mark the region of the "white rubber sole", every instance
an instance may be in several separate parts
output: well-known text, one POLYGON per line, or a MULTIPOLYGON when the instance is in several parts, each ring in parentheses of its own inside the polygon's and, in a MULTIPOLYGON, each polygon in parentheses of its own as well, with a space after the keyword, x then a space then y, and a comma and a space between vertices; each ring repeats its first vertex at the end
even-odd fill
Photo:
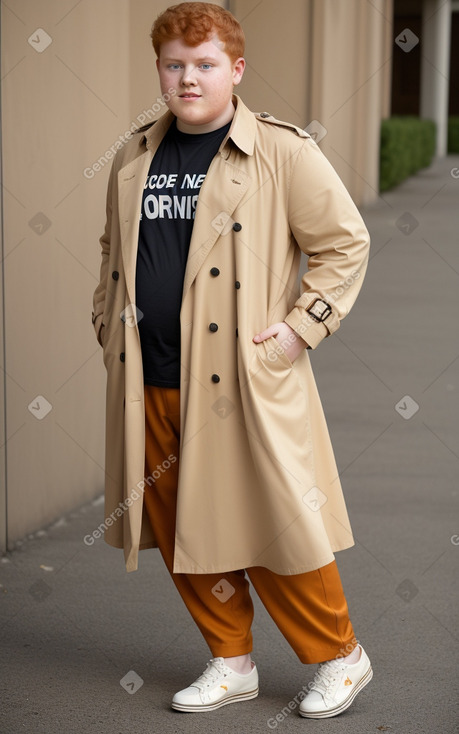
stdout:
POLYGON ((338 706, 332 709, 321 711, 309 712, 305 712, 300 709, 299 713, 302 717, 318 719, 321 718, 327 718, 335 716, 343 712, 350 707, 358 693, 369 683, 373 676, 373 671, 371 665, 368 670, 346 699, 338 706))
POLYGON ((244 693, 234 694, 212 704, 206 705, 188 705, 172 702, 171 706, 174 710, 191 713, 198 712, 208 712, 229 704, 241 701, 253 699, 258 696, 259 688, 255 689, 255 690, 244 693))

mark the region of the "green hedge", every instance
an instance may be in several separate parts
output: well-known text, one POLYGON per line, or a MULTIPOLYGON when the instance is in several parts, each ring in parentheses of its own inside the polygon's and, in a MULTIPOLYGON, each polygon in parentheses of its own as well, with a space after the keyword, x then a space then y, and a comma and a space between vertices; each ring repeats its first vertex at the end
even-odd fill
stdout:
POLYGON ((455 154, 459 153, 459 117, 455 116, 448 119, 448 153, 452 153, 455 154))
POLYGON ((435 151, 436 135, 436 127, 433 121, 407 116, 395 116, 382 121, 381 126, 380 171, 380 191, 385 191, 395 186, 419 170, 430 165, 435 151))

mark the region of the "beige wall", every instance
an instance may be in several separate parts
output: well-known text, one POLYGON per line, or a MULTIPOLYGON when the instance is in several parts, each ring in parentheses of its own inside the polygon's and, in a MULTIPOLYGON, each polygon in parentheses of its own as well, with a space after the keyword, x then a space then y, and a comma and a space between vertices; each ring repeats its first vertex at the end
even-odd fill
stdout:
POLYGON ((392 36, 392 0, 313 0, 262 0, 230 0, 229 7, 243 25, 247 40, 247 69, 239 89, 251 108, 258 111, 266 110, 278 118, 288 120, 305 129, 315 119, 328 131, 319 145, 337 170, 358 205, 375 200, 378 188, 380 119, 389 113, 392 36))
MULTIPOLYGON (((110 162, 90 177, 83 175, 160 95, 149 33, 152 21, 170 3, 151 0, 99 0, 74 4, 75 0, 11 0, 2 7, 2 124, 4 236, 4 340, 0 326, 0 339, 5 349, 6 432, 0 456, 0 545, 4 544, 5 485, 7 493, 9 546, 103 491, 105 373, 90 322, 92 294, 97 282, 100 258, 98 240, 104 225, 104 205, 110 162), (44 36, 45 30, 53 42, 40 53, 44 36), (45 404, 42 395, 52 408, 40 421, 45 404), (6 484, 2 467, 7 458, 6 484)), ((315 1, 236 0, 227 4, 243 24, 247 37, 247 70, 238 91, 252 110, 266 110, 303 127, 316 118, 329 130, 321 145, 359 201, 366 201, 375 193, 379 120, 387 95, 387 21, 391 0, 329 0, 315 1)))
POLYGON ((229 8, 242 24, 246 38, 246 49, 245 56, 247 64, 242 81, 236 90, 251 109, 258 112, 267 111, 280 119, 287 120, 303 128, 307 124, 308 100, 308 59, 309 39, 311 31, 309 5, 308 0, 287 0, 283 2, 275 0, 230 0, 229 8))
MULTIPOLYGON (((8 532, 11 542, 59 517, 71 508, 101 491, 103 476, 103 410, 104 376, 99 351, 90 330, 91 298, 96 283, 98 263, 97 240, 103 225, 103 201, 109 167, 89 181, 82 173, 110 144, 128 121, 129 70, 126 64, 129 40, 124 30, 128 22, 127 3, 108 0, 76 5, 69 0, 17 0, 2 6, 3 126, 5 246, 5 308, 8 532), (41 54, 26 40, 41 27, 53 40, 41 54), (40 394, 51 404, 52 410, 40 421, 42 399, 35 400, 40 394), (28 222, 38 216, 35 230, 28 222)), ((44 33, 32 35, 39 45, 44 33)))
POLYGON ((313 73, 311 83, 311 114, 327 128, 328 132, 322 143, 322 149, 340 174, 356 202, 360 204, 372 201, 378 193, 380 121, 387 113, 385 106, 387 98, 385 90, 389 86, 391 62, 392 40, 386 29, 391 26, 392 8, 389 0, 370 3, 359 0, 348 0, 344 3, 333 0, 313 0, 313 20, 314 30, 311 53, 313 71, 318 66, 319 74, 313 73))
MULTIPOLYGON (((4 381, 3 376, 5 375, 4 352, 3 305, 3 267, 1 267, 0 278, 0 374, 2 378, 0 386, 0 552, 6 548, 7 527, 6 518, 6 451, 5 420, 4 381)), ((3 233, 3 198, 0 194, 0 214, 1 262, 3 263, 4 256, 3 249, 4 242, 3 233)), ((2 166, 0 165, 0 183, 3 184, 2 175, 2 166)), ((0 163, 1 165, 1 128, 0 130, 0 163)), ((0 100, 0 121, 1 119, 1 98, 0 100)), ((3 190, 3 185, 0 190, 3 190)))

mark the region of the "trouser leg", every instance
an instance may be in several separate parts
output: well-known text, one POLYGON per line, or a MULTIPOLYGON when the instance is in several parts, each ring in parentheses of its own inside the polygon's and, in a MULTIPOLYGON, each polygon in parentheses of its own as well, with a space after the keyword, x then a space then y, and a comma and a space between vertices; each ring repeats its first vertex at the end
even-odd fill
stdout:
POLYGON ((248 575, 262 602, 280 630, 303 663, 316 663, 348 655, 357 644, 349 615, 336 560, 316 570, 296 575, 279 575, 263 567, 254 567, 247 569, 248 575))
POLYGON ((252 649, 251 625, 253 618, 253 606, 249 591, 249 584, 243 569, 217 574, 178 574, 173 572, 179 447, 180 411, 179 390, 145 386, 146 450, 145 476, 150 476, 171 453, 178 458, 165 472, 156 471, 154 476, 160 475, 151 486, 145 486, 144 508, 148 514, 161 553, 171 576, 184 602, 206 641, 214 657, 228 657, 248 654, 252 649))
MULTIPOLYGON (((145 506, 162 555, 173 580, 184 602, 208 644, 213 656, 231 657, 246 654, 252 650, 251 624, 253 619, 253 606, 244 569, 218 574, 173 574, 178 465, 178 459, 145 491, 145 506)), ((279 575, 263 567, 247 568, 247 573, 265 607, 302 662, 314 663, 349 654, 356 643, 336 561, 314 571, 295 575, 279 575)), ((179 447, 180 413, 179 390, 145 386, 146 437, 146 477, 171 454, 178 457, 179 447)))

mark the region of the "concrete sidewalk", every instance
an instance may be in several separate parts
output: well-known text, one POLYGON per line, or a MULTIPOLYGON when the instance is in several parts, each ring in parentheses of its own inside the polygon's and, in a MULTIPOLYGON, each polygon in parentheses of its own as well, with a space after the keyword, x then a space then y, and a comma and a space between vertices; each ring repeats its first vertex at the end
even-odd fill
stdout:
POLYGON ((362 213, 372 236, 371 259, 365 283, 354 310, 331 339, 325 340, 311 357, 335 450, 356 541, 355 547, 337 556, 354 628, 373 664, 374 678, 346 713, 324 721, 302 719, 287 705, 312 677, 316 666, 302 666, 255 595, 254 653, 260 676, 260 697, 206 714, 181 714, 170 710, 170 696, 200 674, 211 654, 181 601, 156 549, 141 553, 139 572, 125 573, 122 553, 97 540, 91 547, 82 542, 103 520, 103 505, 99 499, 24 541, 0 563, 1 679, 1 734, 62 734, 150 734, 154 732, 218 732, 224 734, 273 731, 357 734, 385 731, 395 734, 459 733, 457 702, 458 648, 457 596, 459 547, 458 484, 459 463, 458 406, 459 178, 458 156, 446 158, 386 195, 362 213))

